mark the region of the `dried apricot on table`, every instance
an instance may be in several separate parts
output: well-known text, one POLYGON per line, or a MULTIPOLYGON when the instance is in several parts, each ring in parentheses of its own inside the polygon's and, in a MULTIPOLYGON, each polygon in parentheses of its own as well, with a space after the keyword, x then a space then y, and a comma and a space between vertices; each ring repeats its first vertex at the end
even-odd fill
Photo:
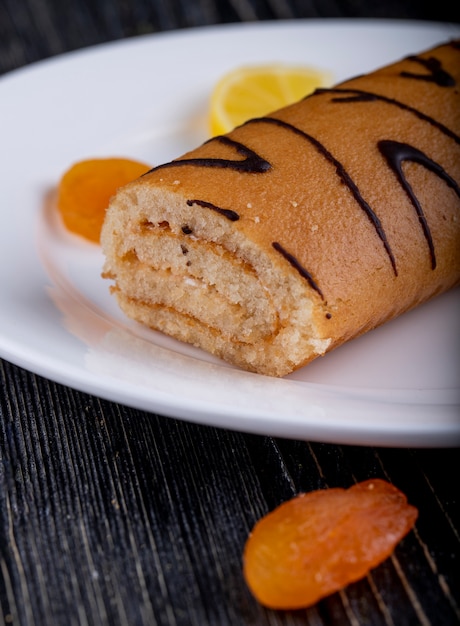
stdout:
POLYGON ((115 158, 98 158, 79 161, 70 167, 63 175, 59 184, 57 206, 66 227, 70 231, 94 242, 99 242, 101 229, 107 207, 110 199, 119 188, 137 178, 149 170, 150 166, 134 160, 114 157, 115 158))
POLYGON ((398 542, 411 530, 417 518, 418 510, 407 502, 405 495, 394 486, 382 479, 372 479, 354 485, 348 489, 333 488, 302 494, 284 503, 261 519, 255 526, 246 543, 244 554, 244 575, 249 588, 260 603, 273 609, 296 609, 311 606, 324 597, 363 577, 373 568, 390 556, 398 542))

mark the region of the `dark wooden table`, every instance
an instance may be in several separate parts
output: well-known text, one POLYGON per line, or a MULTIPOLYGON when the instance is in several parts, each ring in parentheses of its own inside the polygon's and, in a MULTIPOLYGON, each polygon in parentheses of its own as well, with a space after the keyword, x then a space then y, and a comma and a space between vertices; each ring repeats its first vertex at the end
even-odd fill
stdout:
MULTIPOLYGON (((287 440, 202 426, 133 409, 64 387, 4 360, 0 362, 0 621, 23 626, 134 625, 330 625, 351 626, 451 625, 460 623, 460 563, 459 450, 365 447, 287 440), (259 517, 296 493, 330 486, 344 486, 373 477, 384 477, 403 490, 420 513, 415 529, 399 544, 393 556, 359 582, 304 611, 276 612, 259 607, 248 591, 242 578, 241 557, 247 535, 259 517)), ((226 22, 309 17, 384 17, 457 21, 456 2, 391 1, 386 3, 331 0, 320 2, 287 0, 0 0, 0 74, 38 60, 95 44, 146 33, 226 22)))

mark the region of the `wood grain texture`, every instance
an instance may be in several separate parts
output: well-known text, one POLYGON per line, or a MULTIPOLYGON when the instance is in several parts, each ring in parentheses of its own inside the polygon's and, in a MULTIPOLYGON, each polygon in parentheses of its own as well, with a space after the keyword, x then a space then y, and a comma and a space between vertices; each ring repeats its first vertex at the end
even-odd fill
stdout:
MULTIPOLYGON (((460 623, 460 511, 457 481, 460 459, 459 450, 378 449, 275 439, 196 425, 135 410, 69 389, 28 372, 5 361, 0 363, 0 623, 22 626, 303 626, 413 626, 450 626, 460 623), (245 539, 258 518, 298 492, 349 484, 379 476, 393 482, 421 512, 415 528, 398 546, 393 556, 363 579, 305 611, 279 612, 265 610, 254 601, 242 579, 241 558, 245 539)), ((226 22, 309 17, 338 17, 355 16, 458 20, 455 4, 439 2, 427 6, 415 1, 376 3, 330 0, 320 3, 309 0, 170 0, 98 0, 0 0, 0 73, 70 50, 145 33, 226 22)))
POLYGON ((319 2, 312 0, 192 0, 98 0, 94 2, 90 0, 20 0, 1 0, 0 5, 0 72, 4 72, 46 57, 104 42, 154 32, 230 22, 301 18, 356 17, 459 21, 458 3, 447 0, 440 0, 430 3, 422 3, 416 0, 393 0, 371 3, 360 0, 323 0, 319 2))
POLYGON ((457 624, 460 613, 459 536, 458 499, 447 485, 458 470, 458 451, 377 449, 283 440, 248 435, 189 424, 116 405, 57 385, 4 362, 0 372, 10 392, 2 398, 0 500, 1 607, 6 622, 21 624, 197 624, 442 624, 457 624), (247 590, 241 575, 241 554, 247 535, 259 517, 296 493, 329 486, 347 486, 356 481, 378 476, 394 482, 421 511, 416 530, 402 541, 393 556, 364 579, 306 611, 272 613, 255 604, 247 590))

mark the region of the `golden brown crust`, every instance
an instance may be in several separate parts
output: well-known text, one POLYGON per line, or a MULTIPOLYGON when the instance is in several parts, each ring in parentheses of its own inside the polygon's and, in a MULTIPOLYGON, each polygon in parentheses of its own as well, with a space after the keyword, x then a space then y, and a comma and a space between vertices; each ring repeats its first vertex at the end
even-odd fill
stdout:
POLYGON ((110 205, 101 241, 107 258, 105 272, 116 281, 120 304, 130 316, 253 371, 282 376, 319 355, 450 288, 460 281, 460 51, 457 43, 450 43, 320 92, 296 104, 239 127, 225 137, 213 139, 170 164, 163 165, 120 191, 110 205))

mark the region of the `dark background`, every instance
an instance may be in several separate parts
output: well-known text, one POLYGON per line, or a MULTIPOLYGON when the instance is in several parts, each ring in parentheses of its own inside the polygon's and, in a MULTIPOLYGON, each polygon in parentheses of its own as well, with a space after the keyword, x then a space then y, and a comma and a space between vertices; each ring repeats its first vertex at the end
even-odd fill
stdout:
POLYGON ((205 25, 245 21, 303 18, 345 18, 362 17, 430 20, 460 22, 460 3, 456 0, 443 0, 431 2, 411 0, 374 1, 352 0, 95 0, 0 0, 0 48, 1 70, 6 71, 48 56, 111 40, 165 30, 180 29, 205 25))

